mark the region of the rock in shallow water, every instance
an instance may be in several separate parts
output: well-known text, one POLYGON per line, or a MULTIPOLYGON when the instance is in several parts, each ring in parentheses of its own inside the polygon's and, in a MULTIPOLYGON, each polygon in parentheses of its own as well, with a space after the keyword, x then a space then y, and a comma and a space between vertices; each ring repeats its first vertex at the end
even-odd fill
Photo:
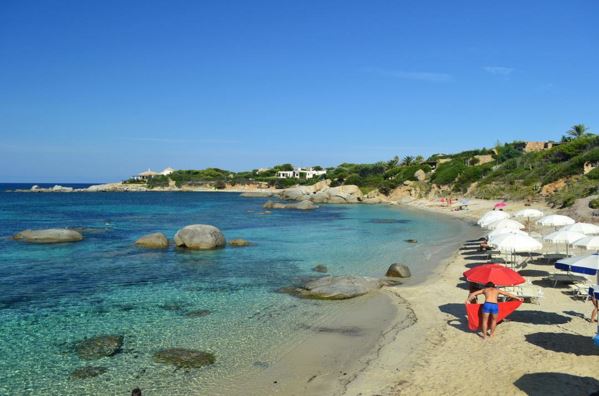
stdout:
POLYGON ((224 247, 226 243, 224 236, 220 230, 212 225, 200 224, 196 224, 192 225, 189 225, 181 229, 175 234, 174 239, 177 247, 180 247, 197 250, 204 250, 220 248, 224 247))
POLYGON ((207 316, 211 314, 211 311, 209 310, 199 309, 201 310, 196 310, 188 312, 184 315, 187 317, 192 318, 204 317, 207 316))
POLYGON ((214 355, 212 353, 188 349, 182 348, 170 348, 159 351, 154 354, 153 359, 156 363, 161 363, 170 364, 180 368, 197 368, 213 364, 216 360, 214 355))
POLYGON ((246 247, 251 245, 252 244, 248 241, 243 239, 234 239, 229 241, 229 245, 235 247, 246 247))
POLYGON ((319 264, 312 268, 312 271, 322 273, 327 273, 328 271, 328 270, 327 266, 320 264, 319 264))
POLYGON ((411 272, 409 268, 405 265, 397 263, 393 263, 395 264, 390 265, 386 273, 386 277, 391 277, 408 278, 411 276, 411 272))
POLYGON ((85 366, 87 367, 82 367, 75 370, 70 374, 70 379, 87 379, 91 378, 96 377, 108 371, 107 367, 89 366, 85 366))
POLYGON ((316 209, 319 207, 307 199, 297 203, 292 203, 288 204, 270 201, 267 201, 263 206, 263 208, 268 209, 284 209, 307 210, 311 210, 316 209))
POLYGON ((124 337, 119 335, 101 335, 78 342, 75 347, 75 351, 80 358, 86 360, 93 360, 102 358, 112 356, 120 352, 123 342, 124 337))
POLYGON ((140 237, 135 243, 137 246, 154 249, 163 249, 168 248, 169 243, 167 238, 163 233, 157 232, 140 237))
POLYGON ((22 240, 33 243, 57 243, 74 242, 83 240, 83 236, 76 230, 55 228, 56 229, 25 230, 18 233, 12 237, 16 240, 22 240))
POLYGON ((282 289, 282 291, 303 298, 330 300, 337 300, 354 298, 368 293, 381 287, 381 283, 378 279, 365 277, 349 276, 329 276, 306 282, 303 286, 294 288, 288 288, 282 289))

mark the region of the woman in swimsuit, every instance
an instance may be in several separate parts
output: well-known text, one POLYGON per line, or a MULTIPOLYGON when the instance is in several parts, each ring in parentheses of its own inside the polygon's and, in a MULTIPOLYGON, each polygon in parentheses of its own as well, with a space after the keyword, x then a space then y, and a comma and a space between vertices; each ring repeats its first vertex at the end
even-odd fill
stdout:
POLYGON ((499 310, 498 304, 498 295, 504 295, 515 300, 523 301, 523 299, 509 293, 501 291, 495 287, 494 283, 488 282, 483 289, 470 293, 466 301, 467 305, 479 295, 483 294, 485 297, 485 302, 482 308, 482 323, 483 339, 487 339, 487 328, 489 316, 491 314, 491 324, 490 328, 491 332, 489 336, 493 337, 495 332, 497 315, 499 310))

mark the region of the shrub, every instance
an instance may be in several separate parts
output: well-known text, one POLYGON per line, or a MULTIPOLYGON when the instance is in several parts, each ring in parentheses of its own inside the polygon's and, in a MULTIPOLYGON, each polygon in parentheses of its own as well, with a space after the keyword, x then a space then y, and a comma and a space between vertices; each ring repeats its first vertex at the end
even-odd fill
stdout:
POLYGON ((587 178, 595 180, 595 179, 599 179, 599 168, 595 168, 585 175, 587 178))
POLYGON ((219 180, 215 182, 214 187, 217 189, 221 190, 226 188, 226 184, 223 180, 219 180))
POLYGON ((345 185, 352 185, 361 186, 363 185, 362 180, 362 178, 358 175, 356 174, 352 174, 345 179, 344 182, 345 185))
POLYGON ((156 175, 158 176, 153 176, 148 179, 146 183, 147 187, 151 189, 153 188, 160 187, 168 187, 169 185, 169 178, 168 176, 160 175, 156 175))
POLYGON ((596 198, 590 201, 588 206, 593 209, 599 209, 599 198, 596 198))
POLYGON ((379 184, 378 189, 379 192, 387 196, 399 185, 394 181, 392 180, 385 180, 379 184))
POLYGON ((441 164, 437 169, 432 178, 432 182, 439 185, 448 185, 454 182, 459 175, 466 167, 462 160, 457 159, 452 161, 441 164))

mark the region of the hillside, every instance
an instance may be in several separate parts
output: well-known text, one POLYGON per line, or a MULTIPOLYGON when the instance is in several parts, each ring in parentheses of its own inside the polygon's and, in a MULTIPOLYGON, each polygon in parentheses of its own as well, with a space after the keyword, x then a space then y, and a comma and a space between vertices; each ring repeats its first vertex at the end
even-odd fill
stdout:
MULTIPOLYGON (((282 179, 275 177, 278 171, 294 169, 290 164, 278 165, 270 169, 236 172, 213 168, 202 170, 178 170, 167 176, 152 177, 147 182, 147 187, 158 187, 190 185, 208 185, 218 189, 239 184, 260 184, 266 187, 286 188, 296 184, 307 185, 329 178, 332 186, 347 185, 357 185, 365 192, 376 190, 385 195, 420 197, 465 196, 488 199, 524 199, 533 200, 543 198, 555 207, 567 207, 572 205, 576 199, 596 194, 599 186, 599 168, 592 169, 599 161, 599 136, 587 132, 577 137, 564 137, 560 143, 552 142, 528 145, 524 142, 498 144, 492 149, 483 148, 451 154, 436 154, 426 159, 420 156, 400 158, 369 164, 344 163, 327 169, 326 175, 311 179, 282 179), (585 175, 585 163, 588 168, 585 175)), ((134 179, 126 183, 141 183, 134 179)))

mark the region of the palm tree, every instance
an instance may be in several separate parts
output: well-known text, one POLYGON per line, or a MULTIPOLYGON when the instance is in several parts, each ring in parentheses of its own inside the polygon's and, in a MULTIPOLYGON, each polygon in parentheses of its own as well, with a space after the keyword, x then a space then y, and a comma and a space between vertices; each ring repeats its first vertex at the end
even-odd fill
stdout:
POLYGON ((567 131, 568 135, 569 135, 575 138, 581 137, 586 135, 590 133, 590 131, 588 127, 587 127, 583 124, 577 124, 575 125, 574 125, 567 131))
POLYGON ((410 156, 407 156, 403 158, 402 165, 408 166, 412 164, 414 160, 414 157, 410 156))

